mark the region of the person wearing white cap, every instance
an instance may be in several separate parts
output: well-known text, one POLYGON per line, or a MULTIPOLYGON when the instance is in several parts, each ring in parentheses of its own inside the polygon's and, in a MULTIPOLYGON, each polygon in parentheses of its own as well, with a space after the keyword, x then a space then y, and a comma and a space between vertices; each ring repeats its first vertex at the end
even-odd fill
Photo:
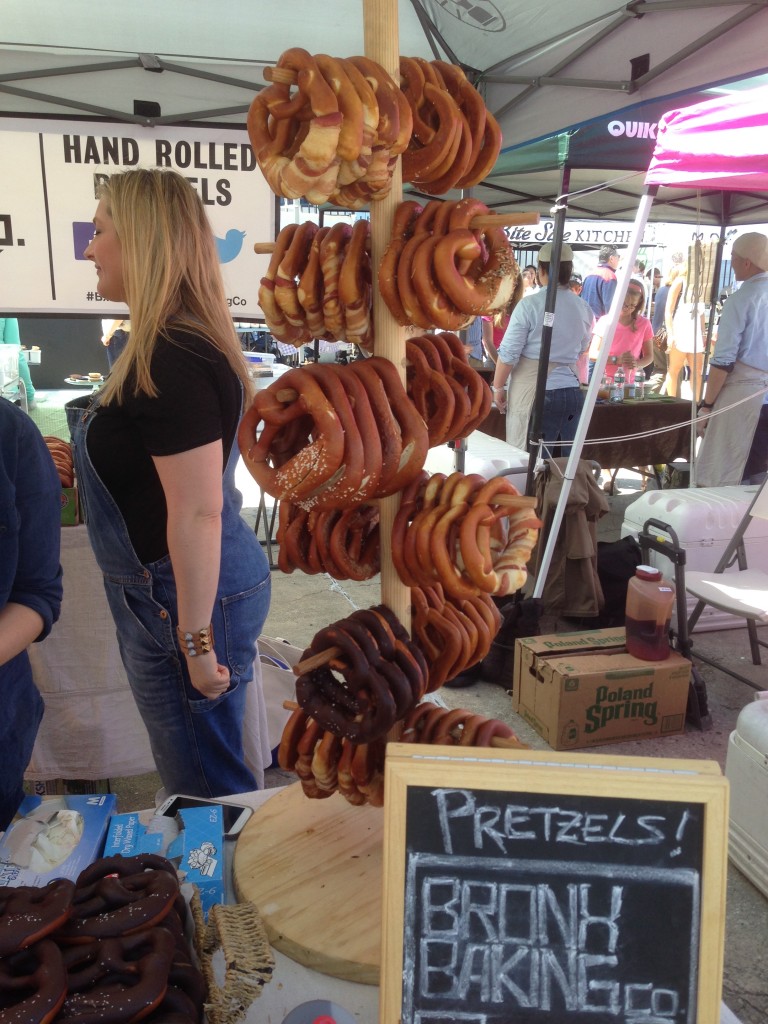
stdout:
POLYGON ((742 282, 741 286, 725 303, 718 328, 718 336, 712 354, 705 393, 697 408, 699 417, 698 431, 703 437, 696 464, 696 483, 700 488, 740 484, 768 384, 768 236, 758 232, 746 232, 735 239, 732 248, 732 264, 736 280, 742 282))
MULTIPOLYGON (((570 245, 562 244, 558 284, 541 429, 543 438, 550 444, 573 441, 584 399, 580 386, 580 374, 586 371, 585 357, 583 367, 579 365, 589 347, 595 317, 586 302, 569 289, 573 268, 573 253, 570 245)), ((502 412, 507 411, 506 438, 508 443, 527 450, 528 425, 536 389, 552 246, 548 242, 540 249, 537 272, 541 290, 523 298, 514 309, 499 348, 493 384, 494 405, 502 412), (507 393, 507 381, 512 380, 507 393)), ((567 455, 571 445, 564 445, 556 454, 567 455)))

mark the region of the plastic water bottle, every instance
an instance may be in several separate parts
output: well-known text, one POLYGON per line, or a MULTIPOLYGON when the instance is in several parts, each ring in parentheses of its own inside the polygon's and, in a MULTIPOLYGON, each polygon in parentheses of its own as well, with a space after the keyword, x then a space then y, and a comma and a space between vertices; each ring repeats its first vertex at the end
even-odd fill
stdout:
POLYGON ((625 375, 620 365, 615 372, 609 400, 612 403, 621 403, 624 399, 624 393, 625 375))
POLYGON ((645 397, 646 375, 644 369, 641 367, 636 370, 634 379, 635 387, 635 398, 642 401, 645 397))
POLYGON ((665 660, 670 654, 669 629, 675 597, 675 588, 670 582, 664 579, 660 570, 646 565, 639 565, 633 578, 629 580, 626 602, 626 645, 628 653, 639 659, 650 661, 665 660))

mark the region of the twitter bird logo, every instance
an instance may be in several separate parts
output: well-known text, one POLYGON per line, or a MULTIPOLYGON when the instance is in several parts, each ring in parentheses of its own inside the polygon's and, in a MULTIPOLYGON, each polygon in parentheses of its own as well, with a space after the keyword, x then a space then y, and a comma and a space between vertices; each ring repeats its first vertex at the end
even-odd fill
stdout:
POLYGON ((224 238, 215 238, 220 263, 224 264, 230 262, 236 258, 240 253, 246 232, 235 229, 229 229, 224 238))

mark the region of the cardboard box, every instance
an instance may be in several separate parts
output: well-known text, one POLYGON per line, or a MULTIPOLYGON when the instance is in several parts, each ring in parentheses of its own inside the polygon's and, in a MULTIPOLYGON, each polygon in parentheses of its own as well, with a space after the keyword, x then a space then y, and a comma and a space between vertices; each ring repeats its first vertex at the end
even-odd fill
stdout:
POLYGON ((39 797, 50 796, 85 795, 109 793, 109 779, 95 780, 78 780, 55 778, 43 780, 25 780, 24 785, 25 792, 39 797))
POLYGON ((0 886, 44 886, 51 880, 62 877, 75 880, 83 869, 101 856, 110 818, 116 806, 115 794, 94 794, 79 796, 67 796, 42 799, 36 795, 25 797, 14 820, 0 840, 0 886))
POLYGON ((77 491, 77 486, 61 488, 61 526, 67 526, 78 525, 79 521, 79 507, 77 491))
POLYGON ((212 904, 224 903, 224 867, 223 811, 220 803, 205 806, 181 809, 176 816, 180 827, 179 836, 168 846, 166 857, 176 865, 180 881, 193 883, 198 887, 203 911, 206 918, 212 904))
POLYGON ((673 650, 665 661, 655 662, 641 661, 626 652, 624 629, 606 629, 523 638, 516 641, 513 687, 513 707, 556 751, 583 748, 616 741, 676 735, 684 732, 691 668, 690 662, 673 650))

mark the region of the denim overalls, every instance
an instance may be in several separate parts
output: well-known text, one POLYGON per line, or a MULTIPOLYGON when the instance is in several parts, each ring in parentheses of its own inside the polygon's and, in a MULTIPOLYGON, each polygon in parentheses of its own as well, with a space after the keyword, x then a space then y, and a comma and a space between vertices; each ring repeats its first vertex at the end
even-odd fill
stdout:
POLYGON ((91 463, 86 446, 87 432, 99 402, 96 394, 90 399, 77 398, 66 406, 72 440, 81 507, 116 626, 119 650, 136 703, 148 732, 156 766, 166 791, 209 797, 220 796, 257 789, 255 778, 243 759, 242 731, 247 683, 252 680, 256 641, 268 613, 271 587, 269 564, 253 531, 240 516, 242 497, 233 482, 239 451, 234 442, 223 476, 222 554, 219 584, 212 619, 217 660, 229 669, 232 679, 227 693, 209 701, 190 685, 186 664, 176 642, 177 600, 170 555, 144 566, 132 546, 122 515, 91 463))

